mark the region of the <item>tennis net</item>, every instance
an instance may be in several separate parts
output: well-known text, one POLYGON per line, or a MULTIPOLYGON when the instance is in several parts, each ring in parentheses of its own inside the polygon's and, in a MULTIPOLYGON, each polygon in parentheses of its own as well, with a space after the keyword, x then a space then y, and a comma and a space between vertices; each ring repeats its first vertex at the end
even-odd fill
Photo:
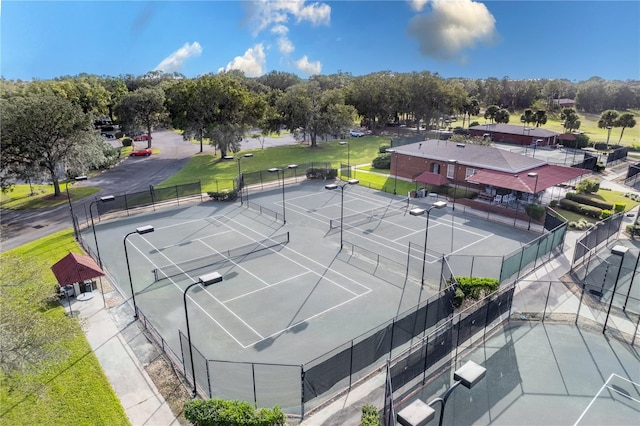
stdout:
POLYGON ((203 268, 234 260, 236 260, 241 257, 263 252, 266 254, 266 250, 285 245, 289 242, 289 232, 263 240, 258 241, 231 249, 188 260, 180 263, 167 265, 159 267, 153 270, 155 281, 173 277, 203 268))
MULTIPOLYGON (((354 227, 377 220, 396 215, 405 213, 409 205, 409 198, 406 198, 401 201, 390 203, 385 206, 361 212, 350 214, 343 217, 343 222, 344 226, 349 226, 354 227)), ((341 218, 335 218, 329 220, 330 230, 337 228, 340 228, 341 218)))

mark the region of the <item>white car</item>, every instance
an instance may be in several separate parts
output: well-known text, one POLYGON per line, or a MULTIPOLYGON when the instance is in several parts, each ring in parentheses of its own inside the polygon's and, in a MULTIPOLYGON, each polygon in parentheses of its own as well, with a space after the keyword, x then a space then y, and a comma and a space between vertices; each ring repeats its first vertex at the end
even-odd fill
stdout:
POLYGON ((350 134, 351 137, 362 137, 366 135, 362 132, 354 130, 350 130, 349 134, 350 134))

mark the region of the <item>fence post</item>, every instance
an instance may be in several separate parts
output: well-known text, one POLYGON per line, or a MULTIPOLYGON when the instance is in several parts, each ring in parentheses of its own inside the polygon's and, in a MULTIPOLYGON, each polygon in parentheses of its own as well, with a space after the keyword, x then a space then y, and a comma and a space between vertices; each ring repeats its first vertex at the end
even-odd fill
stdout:
POLYGON ((304 411, 304 399, 305 395, 304 388, 305 373, 304 368, 304 364, 300 364, 301 378, 301 421, 302 419, 303 421, 305 412, 304 411))
POLYGON ((127 194, 125 191, 124 196, 125 205, 125 209, 127 212, 127 216, 129 216, 129 210, 128 205, 127 194))
MULTIPOLYGON (((205 363, 207 378, 208 390, 208 394, 209 398, 212 398, 212 394, 211 377, 209 365, 209 361, 205 359, 205 363)), ((195 382, 195 377, 194 379, 194 384, 195 382)))
POLYGON ((545 303, 544 307, 543 312, 542 322, 544 323, 545 318, 548 304, 550 294, 552 283, 552 281, 549 281, 549 286, 545 303))
POLYGON ((351 340, 350 355, 349 377, 349 390, 351 390, 352 381, 353 367, 353 340, 351 340))
POLYGON ((255 370, 255 363, 252 362, 251 364, 252 368, 252 376, 253 386, 254 402, 254 406, 257 407, 257 394, 256 389, 255 370))
POLYGON ((179 207, 179 198, 180 198, 179 196, 178 185, 175 185, 175 189, 176 199, 177 204, 179 207))

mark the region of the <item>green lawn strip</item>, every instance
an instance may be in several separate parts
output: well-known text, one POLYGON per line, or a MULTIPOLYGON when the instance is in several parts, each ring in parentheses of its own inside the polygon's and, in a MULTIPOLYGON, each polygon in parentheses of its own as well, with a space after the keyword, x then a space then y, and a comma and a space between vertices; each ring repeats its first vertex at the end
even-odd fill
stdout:
POLYGON ((56 361, 40 362, 26 372, 18 372, 11 376, 0 372, 0 423, 10 425, 54 424, 81 425, 108 424, 113 425, 128 425, 129 421, 83 333, 79 320, 66 317, 64 307, 55 301, 56 280, 49 267, 71 252, 82 252, 73 238, 70 228, 0 254, 3 286, 0 298, 5 310, 14 305, 28 309, 29 323, 38 324, 40 328, 65 329, 65 333, 60 336, 53 345, 64 350, 64 356, 56 361))
POLYGON ((637 202, 629 198, 624 196, 624 192, 610 190, 600 189, 593 197, 606 201, 610 203, 618 203, 625 204, 625 211, 629 211, 640 203, 637 202))
MULTIPOLYGON (((280 146, 267 149, 258 149, 242 151, 235 154, 240 156, 247 153, 254 154, 251 158, 242 157, 241 164, 241 169, 243 173, 262 171, 275 167, 285 167, 290 164, 321 163, 331 163, 332 167, 337 168, 340 163, 346 164, 348 159, 352 165, 370 163, 378 154, 379 146, 389 140, 384 137, 369 136, 361 138, 354 138, 349 140, 349 145, 340 145, 338 141, 324 142, 319 142, 316 149, 303 144, 280 146)), ((233 187, 232 179, 238 174, 238 161, 223 160, 218 156, 207 153, 194 155, 184 168, 157 186, 160 187, 172 186, 201 180, 203 191, 219 191, 233 187)), ((306 171, 300 171, 301 175, 306 171)))
MULTIPOLYGON (((53 195, 53 185, 32 185, 34 194, 32 196, 29 185, 15 185, 12 191, 5 193, 0 193, 0 207, 7 209, 19 210, 30 209, 40 209, 56 207, 69 202, 68 201, 67 195, 64 182, 61 185, 61 193, 58 197, 53 195)), ((75 201, 89 196, 99 191, 101 188, 86 186, 77 187, 70 184, 69 189, 69 195, 72 201, 75 201)))

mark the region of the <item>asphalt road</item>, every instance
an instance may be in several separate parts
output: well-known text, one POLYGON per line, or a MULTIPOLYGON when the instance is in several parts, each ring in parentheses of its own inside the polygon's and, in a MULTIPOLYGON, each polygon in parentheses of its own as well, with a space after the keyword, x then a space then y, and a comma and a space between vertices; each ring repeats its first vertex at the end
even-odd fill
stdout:
MULTIPOLYGON (((181 135, 168 131, 159 130, 153 134, 153 147, 160 150, 159 154, 146 157, 131 157, 123 159, 118 165, 76 185, 100 187, 100 191, 92 196, 73 203, 75 214, 83 220, 84 204, 101 196, 146 190, 151 185, 157 185, 181 169, 193 155, 200 152, 200 145, 184 141, 181 135)), ((56 208, 44 210, 0 210, 0 251, 5 251, 72 226, 69 209, 69 205, 65 204, 56 208)), ((282 145, 289 145, 297 143, 290 134, 275 138, 266 138, 262 144, 257 138, 246 138, 241 143, 241 150, 266 148, 282 145)), ((204 153, 216 153, 213 147, 206 145, 202 148, 204 153)), ((146 142, 136 142, 141 147, 146 147, 146 142)))

